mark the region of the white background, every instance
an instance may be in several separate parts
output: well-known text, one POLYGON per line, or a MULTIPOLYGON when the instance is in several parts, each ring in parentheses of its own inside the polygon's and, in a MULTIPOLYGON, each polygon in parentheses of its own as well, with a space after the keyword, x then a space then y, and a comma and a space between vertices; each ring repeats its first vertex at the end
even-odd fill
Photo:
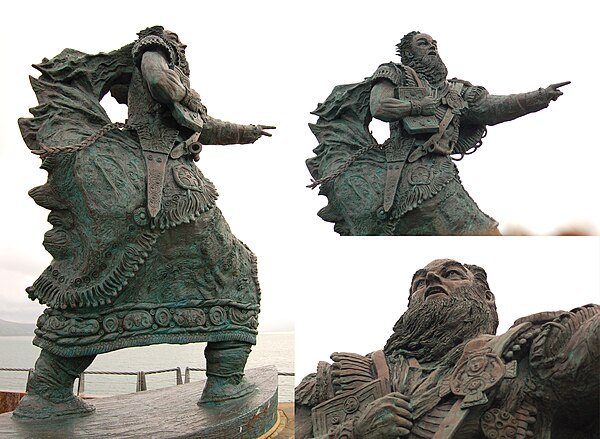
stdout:
MULTIPOLYGON (((486 267, 500 307, 514 307, 516 316, 556 306, 566 308, 592 299, 574 297, 583 291, 598 296, 598 241, 594 238, 518 238, 442 240, 438 238, 394 239, 361 238, 341 239, 316 214, 326 200, 305 187, 310 178, 303 162, 318 144, 306 125, 316 119, 309 114, 337 84, 357 82, 372 74, 379 64, 395 60, 395 44, 411 29, 429 33, 435 38, 450 75, 482 85, 495 94, 525 92, 570 79, 564 95, 547 110, 492 128, 479 151, 458 164, 463 183, 483 211, 497 219, 503 232, 522 228, 536 235, 554 234, 564 228, 582 228, 593 235, 600 232, 599 184, 598 85, 595 63, 598 40, 595 2, 468 2, 308 1, 223 1, 213 2, 102 1, 93 3, 58 1, 13 2, 5 8, 0 29, 2 102, 0 106, 0 183, 3 205, 0 223, 0 318, 17 321, 34 321, 42 307, 28 300, 25 291, 51 259, 40 244, 49 225, 46 212, 27 196, 29 188, 45 183, 46 175, 20 138, 16 120, 37 104, 26 77, 38 73, 28 66, 69 47, 90 53, 113 50, 134 40, 141 29, 158 23, 178 33, 187 47, 192 83, 213 117, 240 123, 260 123, 277 125, 273 138, 242 146, 205 146, 199 165, 220 191, 219 205, 236 235, 257 253, 263 294, 261 329, 297 320, 299 361, 319 342, 330 342, 325 351, 345 349, 364 352, 381 347, 404 304, 412 272, 435 257, 453 257, 486 267), (373 335, 373 344, 343 347, 338 338, 350 328, 359 330, 353 337, 370 341, 371 323, 346 318, 345 307, 356 307, 386 328, 384 337, 373 335), (526 263, 541 281, 535 291, 525 286, 526 273, 518 270, 526 263), (581 273, 577 264, 558 270, 559 264, 574 261, 574 252, 588 267, 581 273), (584 277, 588 287, 567 288, 559 283, 584 277), (399 300, 392 305, 374 296, 383 292, 399 300), (307 331, 331 323, 318 337, 307 331), (344 326, 331 326, 335 316, 345 316, 344 326), (551 297, 560 299, 558 304, 545 303, 551 297), (381 309, 391 311, 385 320, 380 314, 381 309), (441 242, 451 242, 452 251, 441 242)), ((110 103, 105 101, 114 120, 125 119, 125 107, 110 103)), ((385 124, 373 128, 380 141, 385 140, 385 124)))

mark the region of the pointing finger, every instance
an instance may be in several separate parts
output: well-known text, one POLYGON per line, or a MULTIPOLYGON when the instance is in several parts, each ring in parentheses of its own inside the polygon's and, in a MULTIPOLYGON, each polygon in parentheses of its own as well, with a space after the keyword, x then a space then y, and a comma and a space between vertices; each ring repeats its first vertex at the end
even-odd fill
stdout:
POLYGON ((550 86, 552 89, 556 89, 562 87, 571 83, 571 81, 564 81, 566 82, 562 82, 553 84, 550 86))

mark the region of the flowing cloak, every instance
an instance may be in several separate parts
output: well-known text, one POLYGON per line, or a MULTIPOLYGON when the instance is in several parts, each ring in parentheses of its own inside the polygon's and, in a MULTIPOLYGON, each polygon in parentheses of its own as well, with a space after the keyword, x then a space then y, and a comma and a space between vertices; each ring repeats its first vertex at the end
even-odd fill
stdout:
MULTIPOLYGON (((394 144, 395 140, 391 139, 378 146, 368 127, 372 119, 369 107, 370 95, 373 79, 368 78, 359 83, 336 86, 326 100, 311 113, 318 116, 317 123, 308 125, 320 144, 314 150, 315 156, 305 161, 313 180, 322 179, 336 173, 340 167, 359 154, 357 159, 341 174, 321 185, 319 194, 328 197, 328 204, 317 213, 323 220, 335 223, 334 230, 342 235, 376 235, 395 234, 394 229, 403 222, 425 223, 420 234, 439 234, 427 229, 424 218, 419 217, 418 210, 428 202, 433 205, 437 199, 443 201, 449 198, 460 199, 469 215, 474 229, 494 228, 497 223, 479 210, 462 186, 452 159, 448 155, 429 154, 412 163, 405 164, 396 192, 394 204, 389 215, 382 214, 382 207, 387 165, 385 149, 394 144), (443 196, 434 198, 438 194, 443 196)), ((486 131, 483 125, 461 124, 456 145, 452 153, 464 155, 479 147, 486 131)), ((450 82, 462 82, 467 86, 462 93, 468 104, 471 84, 454 79, 450 82)), ((443 116, 444 108, 440 107, 437 115, 439 120, 443 116)), ((444 210, 439 204, 431 210, 444 210)), ((442 212, 446 216, 452 216, 452 212, 442 212)))
MULTIPOLYGON (((163 343, 213 342, 234 340, 256 344, 260 296, 255 255, 233 235, 215 203, 218 192, 187 155, 167 161, 164 177, 161 210, 153 222, 147 216, 146 168, 136 131, 114 129, 75 152, 62 152, 43 159, 42 168, 48 171, 48 183, 29 191, 36 203, 51 210, 49 221, 54 227, 45 234, 44 246, 55 258, 27 291, 30 298, 48 306, 38 320, 34 344, 55 354, 67 357, 93 355, 126 347, 163 343)), ((34 117, 19 119, 22 135, 30 150, 39 150, 43 145, 51 147, 78 144, 111 122, 99 101, 114 85, 129 85, 134 67, 131 55, 132 44, 113 52, 90 55, 70 49, 34 67, 42 73, 39 78, 30 80, 40 105, 30 110, 34 117)))

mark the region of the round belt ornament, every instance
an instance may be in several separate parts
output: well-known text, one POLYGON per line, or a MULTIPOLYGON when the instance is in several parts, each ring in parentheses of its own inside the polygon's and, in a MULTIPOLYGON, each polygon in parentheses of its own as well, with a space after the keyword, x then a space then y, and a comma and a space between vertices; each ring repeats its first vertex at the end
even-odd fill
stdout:
POLYGON ((355 413, 359 408, 360 404, 358 399, 354 396, 349 396, 344 402, 344 406, 343 408, 345 413, 350 414, 355 413))
POLYGON ((432 170, 424 166, 417 166, 410 170, 408 176, 408 180, 409 184, 414 185, 424 185, 430 183, 432 179, 432 170))
POLYGON ((476 352, 458 364, 450 379, 450 388, 455 395, 464 396, 462 408, 483 404, 488 401, 484 392, 499 383, 505 374, 506 368, 501 359, 495 354, 488 352, 476 352))
POLYGON ((509 413, 498 408, 494 408, 485 412, 481 419, 481 426, 485 437, 491 439, 511 439, 516 438, 518 423, 516 418, 509 413))
POLYGON ((443 103, 454 110, 459 110, 465 108, 465 103, 461 95, 454 90, 449 90, 447 94, 442 98, 442 103, 443 103))

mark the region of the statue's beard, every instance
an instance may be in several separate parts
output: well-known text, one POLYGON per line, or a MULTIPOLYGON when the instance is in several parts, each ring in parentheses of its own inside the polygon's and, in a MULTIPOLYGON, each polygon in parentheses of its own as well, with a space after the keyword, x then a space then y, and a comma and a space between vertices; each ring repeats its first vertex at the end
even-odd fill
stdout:
POLYGON ((420 58, 413 58, 408 64, 408 66, 414 69, 419 75, 423 76, 426 80, 432 84, 438 84, 446 79, 448 72, 446 66, 437 54, 435 55, 425 55, 420 58))
POLYGON ((178 64, 184 73, 188 76, 190 75, 190 71, 189 64, 186 57, 185 52, 183 48, 177 47, 177 52, 179 60, 178 64))
POLYGON ((494 333, 497 323, 497 317, 486 303, 480 299, 472 288, 464 288, 462 292, 458 292, 455 297, 432 300, 417 304, 412 304, 396 323, 394 327, 394 333, 388 340, 384 349, 387 356, 395 357, 399 355, 416 358, 422 363, 436 362, 465 342, 479 335, 487 333, 494 333))

